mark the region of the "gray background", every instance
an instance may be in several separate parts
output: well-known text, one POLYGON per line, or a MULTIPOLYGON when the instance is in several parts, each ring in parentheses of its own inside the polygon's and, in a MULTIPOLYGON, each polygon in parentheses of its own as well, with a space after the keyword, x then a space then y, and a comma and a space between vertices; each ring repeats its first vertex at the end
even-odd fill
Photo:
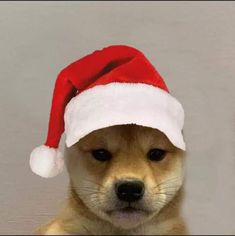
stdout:
POLYGON ((185 132, 188 150, 186 196, 184 207, 184 213, 193 234, 235 234, 235 152, 234 148, 235 132, 235 6, 235 2, 0 2, 0 9, 0 142, 0 234, 29 234, 35 226, 47 221, 61 206, 65 200, 68 179, 65 173, 53 179, 42 179, 31 173, 28 164, 29 155, 32 149, 44 141, 46 132, 53 86, 57 73, 69 63, 93 51, 111 44, 130 44, 142 50, 164 77, 172 93, 183 103, 186 114, 185 132))

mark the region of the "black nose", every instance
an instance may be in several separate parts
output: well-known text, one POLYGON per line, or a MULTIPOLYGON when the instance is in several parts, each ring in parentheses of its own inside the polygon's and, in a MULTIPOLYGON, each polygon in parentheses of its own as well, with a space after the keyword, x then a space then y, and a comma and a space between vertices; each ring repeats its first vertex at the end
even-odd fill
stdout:
POLYGON ((116 183, 115 188, 116 193, 120 201, 132 202, 140 200, 143 196, 144 194, 144 183, 140 181, 121 181, 116 183))

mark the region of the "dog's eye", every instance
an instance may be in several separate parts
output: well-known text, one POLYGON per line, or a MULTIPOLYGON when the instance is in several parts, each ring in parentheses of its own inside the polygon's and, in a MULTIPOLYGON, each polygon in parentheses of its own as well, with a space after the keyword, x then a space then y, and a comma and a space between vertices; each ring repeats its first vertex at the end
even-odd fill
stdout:
POLYGON ((92 152, 91 152, 93 156, 96 160, 104 162, 105 161, 107 161, 111 159, 112 155, 110 152, 104 149, 95 149, 97 150, 92 150, 92 152))
POLYGON ((150 160, 155 161, 160 161, 164 159, 166 153, 167 152, 161 149, 151 149, 148 153, 147 155, 150 160))

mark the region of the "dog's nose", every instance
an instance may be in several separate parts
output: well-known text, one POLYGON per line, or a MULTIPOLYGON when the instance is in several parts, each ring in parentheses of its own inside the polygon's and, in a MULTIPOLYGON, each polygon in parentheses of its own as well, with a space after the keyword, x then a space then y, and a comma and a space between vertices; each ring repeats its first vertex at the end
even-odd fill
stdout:
POLYGON ((140 200, 143 197, 144 193, 144 183, 141 181, 121 181, 116 183, 115 188, 116 193, 120 201, 132 202, 140 200))

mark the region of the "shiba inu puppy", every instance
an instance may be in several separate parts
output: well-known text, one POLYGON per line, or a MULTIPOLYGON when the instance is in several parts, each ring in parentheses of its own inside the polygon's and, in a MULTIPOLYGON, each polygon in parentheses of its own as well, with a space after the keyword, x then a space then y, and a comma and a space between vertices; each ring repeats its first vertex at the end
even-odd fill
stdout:
POLYGON ((94 131, 84 137, 78 142, 71 147, 66 149, 65 154, 66 165, 70 180, 70 186, 69 197, 67 203, 60 213, 48 224, 39 228, 35 233, 48 235, 53 234, 112 235, 135 235, 133 234, 146 235, 187 234, 187 228, 180 212, 183 195, 184 167, 185 157, 185 152, 175 147, 163 133, 156 129, 135 125, 117 125, 94 131))
POLYGON ((46 139, 44 143, 34 148, 30 155, 29 163, 32 171, 43 178, 52 178, 61 173, 66 164, 70 180, 70 190, 67 204, 58 216, 48 224, 40 228, 36 233, 45 234, 99 234, 103 235, 160 234, 186 234, 187 232, 185 224, 180 214, 183 191, 184 167, 184 152, 186 148, 182 132, 184 124, 184 110, 182 105, 170 92, 163 78, 152 64, 140 50, 128 45, 111 45, 85 56, 73 62, 60 71, 56 80, 53 95, 46 139), (63 132, 66 136, 66 151, 64 157, 59 149, 59 145, 63 132))

